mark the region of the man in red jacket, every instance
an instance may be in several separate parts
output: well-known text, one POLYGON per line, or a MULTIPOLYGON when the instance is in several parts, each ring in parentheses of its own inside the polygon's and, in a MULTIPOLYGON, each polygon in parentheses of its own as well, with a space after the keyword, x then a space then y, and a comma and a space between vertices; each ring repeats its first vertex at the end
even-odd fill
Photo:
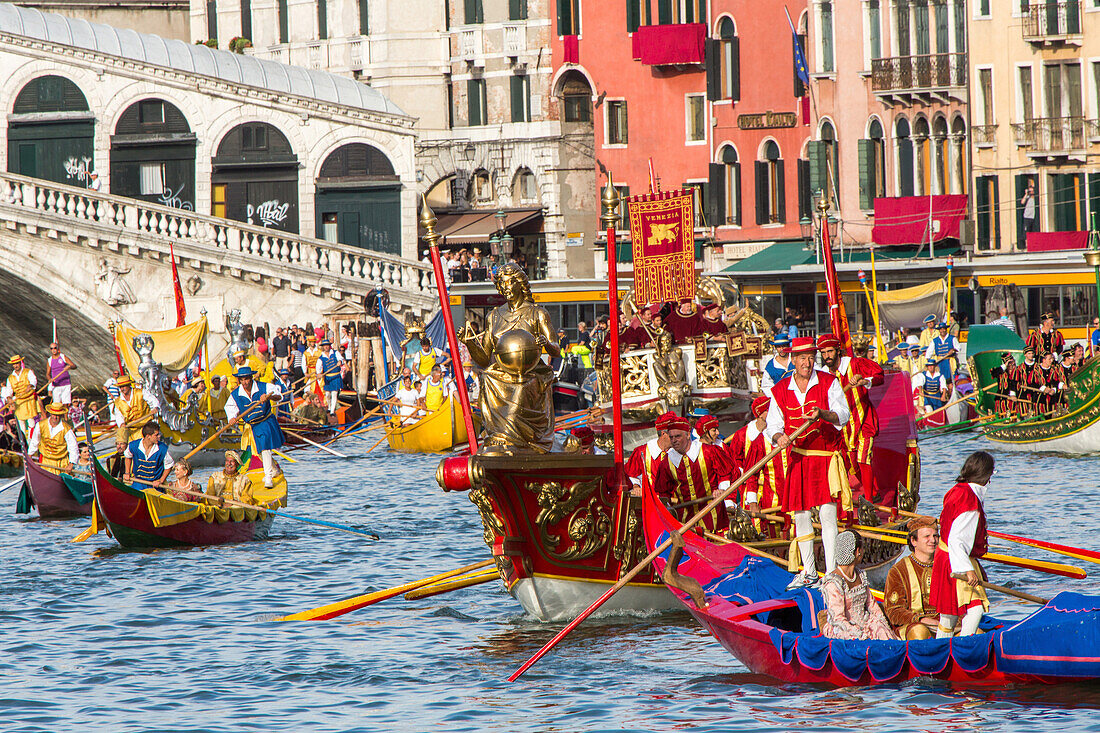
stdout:
POLYGON ((814 558, 811 510, 818 507, 822 528, 822 539, 827 574, 835 569, 835 542, 837 534, 837 505, 835 500, 848 485, 843 463, 844 442, 841 430, 851 416, 839 379, 814 367, 816 347, 813 338, 797 338, 792 341, 791 353, 795 371, 774 386, 766 420, 766 434, 772 444, 791 451, 786 494, 783 504, 794 520, 803 570, 791 583, 791 589, 819 584, 814 558), (789 436, 809 421, 812 426, 793 442, 789 436))
MULTIPOLYGON (((692 440, 690 436, 690 425, 685 418, 677 417, 667 422, 672 448, 682 456, 673 466, 676 472, 677 486, 673 493, 672 504, 699 501, 689 507, 684 507, 679 510, 680 521, 685 521, 703 508, 707 501, 725 491, 740 472, 732 463, 724 446, 712 442, 706 443, 699 439, 692 440)), ((724 532, 729 526, 726 505, 719 505, 710 511, 695 527, 710 532, 724 532)), ((700 420, 700 433, 718 430, 718 420, 709 414, 700 420)))
MULTIPOLYGON (((879 430, 878 418, 869 396, 868 387, 884 384, 884 373, 882 367, 872 360, 861 357, 841 355, 841 342, 834 334, 824 334, 818 337, 818 345, 824 367, 832 374, 840 379, 851 415, 843 430, 849 470, 857 476, 864 496, 873 501, 877 499, 879 493, 874 485, 874 475, 871 465, 874 438, 879 430)), ((849 512, 852 507, 842 507, 849 512)))
POLYGON ((658 435, 646 443, 634 449, 626 464, 626 473, 632 484, 635 495, 640 495, 643 487, 651 485, 660 496, 670 496, 677 486, 674 465, 679 465, 681 454, 673 448, 669 433, 669 425, 676 420, 684 420, 673 413, 668 412, 657 418, 655 426, 658 435))

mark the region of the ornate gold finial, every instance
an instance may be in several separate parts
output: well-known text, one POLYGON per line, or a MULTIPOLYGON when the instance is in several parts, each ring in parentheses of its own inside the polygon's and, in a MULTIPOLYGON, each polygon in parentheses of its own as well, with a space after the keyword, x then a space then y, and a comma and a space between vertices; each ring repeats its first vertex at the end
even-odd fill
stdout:
POLYGON ((609 228, 615 225, 619 218, 618 212, 620 201, 619 195, 613 184, 611 175, 609 171, 608 181, 603 190, 601 198, 602 206, 601 222, 605 228, 609 228))
POLYGON ((828 197, 825 191, 821 190, 818 198, 817 207, 821 215, 824 216, 830 207, 828 197))
POLYGON ((435 230, 435 226, 437 222, 437 218, 433 211, 427 203, 426 196, 422 193, 422 208, 420 216, 420 223, 423 227, 425 231, 424 238, 430 248, 437 245, 439 237, 435 230))

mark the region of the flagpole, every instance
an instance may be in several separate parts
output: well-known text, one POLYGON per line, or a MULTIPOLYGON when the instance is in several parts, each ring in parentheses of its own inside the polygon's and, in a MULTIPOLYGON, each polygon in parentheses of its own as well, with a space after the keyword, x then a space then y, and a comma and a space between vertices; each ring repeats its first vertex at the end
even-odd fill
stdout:
POLYGON ((613 185, 611 175, 609 171, 607 184, 603 190, 601 222, 606 228, 608 272, 608 299, 610 312, 609 337, 610 347, 614 457, 616 469, 616 480, 621 482, 623 478, 623 465, 624 455, 623 438, 619 336, 620 323, 617 287, 617 260, 616 223, 618 219, 619 196, 613 185))
POLYGON ((840 339, 842 346, 842 350, 847 356, 852 356, 852 346, 848 323, 831 248, 827 215, 829 204, 827 196, 823 191, 818 203, 820 219, 822 248, 824 260, 825 276, 828 301, 830 326, 834 335, 840 339))

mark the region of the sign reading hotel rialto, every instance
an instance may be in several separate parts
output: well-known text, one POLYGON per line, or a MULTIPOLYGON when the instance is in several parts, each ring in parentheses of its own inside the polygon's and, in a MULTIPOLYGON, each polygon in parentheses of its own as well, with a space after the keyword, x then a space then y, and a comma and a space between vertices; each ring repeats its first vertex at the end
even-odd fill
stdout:
POLYGON ((744 130, 786 128, 794 128, 797 123, 797 114, 793 112, 775 112, 769 111, 764 113, 754 114, 742 114, 738 116, 738 128, 744 130))

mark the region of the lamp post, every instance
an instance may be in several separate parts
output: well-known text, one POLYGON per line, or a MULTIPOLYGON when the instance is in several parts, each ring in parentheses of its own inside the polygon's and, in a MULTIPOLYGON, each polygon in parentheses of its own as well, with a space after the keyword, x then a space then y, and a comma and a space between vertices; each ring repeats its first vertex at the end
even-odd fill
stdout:
POLYGON ((1092 224, 1089 236, 1089 244, 1083 255, 1088 265, 1094 268, 1096 288, 1097 290, 1097 301, 1098 313, 1100 313, 1100 227, 1098 227, 1098 214, 1093 213, 1092 224))
POLYGON ((494 215, 497 223, 497 229, 493 236, 490 237, 490 243, 494 259, 497 261, 498 266, 504 264, 507 256, 504 251, 505 237, 507 237, 510 243, 511 237, 507 234, 505 223, 508 215, 501 208, 494 215))

